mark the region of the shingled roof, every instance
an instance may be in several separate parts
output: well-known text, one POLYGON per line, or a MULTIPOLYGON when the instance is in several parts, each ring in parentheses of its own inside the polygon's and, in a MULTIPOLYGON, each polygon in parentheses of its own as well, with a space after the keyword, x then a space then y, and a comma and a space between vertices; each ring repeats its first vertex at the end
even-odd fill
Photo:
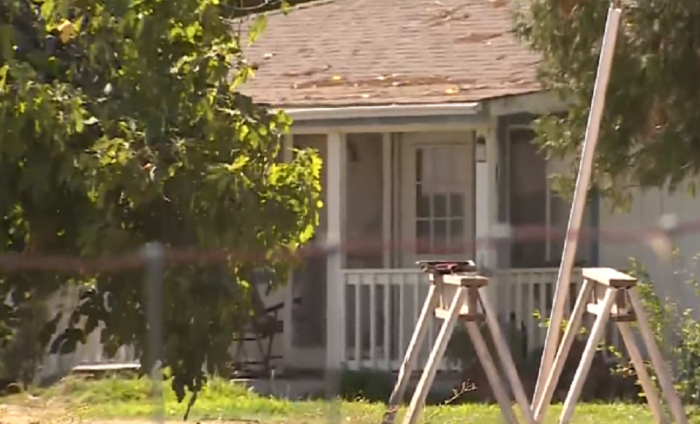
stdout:
POLYGON ((325 107, 355 105, 407 104, 429 104, 477 101, 539 91, 541 86, 535 81, 536 55, 518 42, 510 32, 512 25, 510 0, 319 0, 292 9, 287 15, 273 13, 269 15, 267 28, 256 43, 246 51, 247 58, 259 67, 254 79, 244 85, 241 91, 254 97, 256 101, 280 107, 325 107))

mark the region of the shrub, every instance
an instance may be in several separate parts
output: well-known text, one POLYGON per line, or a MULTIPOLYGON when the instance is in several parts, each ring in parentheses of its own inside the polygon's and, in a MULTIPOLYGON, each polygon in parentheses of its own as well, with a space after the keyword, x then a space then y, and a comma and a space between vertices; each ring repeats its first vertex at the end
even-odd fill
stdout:
POLYGON ((384 371, 380 371, 365 369, 355 371, 344 369, 341 375, 339 395, 343 400, 356 400, 360 399, 371 402, 385 402, 389 399, 395 383, 395 379, 392 373, 384 371))
MULTIPOLYGON (((635 260, 631 260, 632 268, 631 272, 639 281, 640 294, 656 341, 667 361, 667 365, 672 371, 672 377, 681 398, 684 403, 700 404, 700 323, 695 315, 698 312, 688 308, 684 308, 675 300, 668 297, 662 298, 654 289, 654 284, 645 268, 635 260)), ((700 286, 692 267, 684 266, 676 249, 673 256, 678 267, 675 276, 691 289, 696 295, 700 297, 700 286)), ((617 371, 634 374, 633 370, 628 367, 617 371)), ((691 262, 695 265, 700 257, 696 255, 691 262)), ((654 375, 651 368, 649 374, 654 375)))
POLYGON ((10 383, 21 383, 25 388, 33 383, 38 369, 44 357, 45 350, 42 341, 48 315, 44 302, 31 302, 21 306, 17 312, 19 323, 14 333, 0 351, 0 380, 10 383))

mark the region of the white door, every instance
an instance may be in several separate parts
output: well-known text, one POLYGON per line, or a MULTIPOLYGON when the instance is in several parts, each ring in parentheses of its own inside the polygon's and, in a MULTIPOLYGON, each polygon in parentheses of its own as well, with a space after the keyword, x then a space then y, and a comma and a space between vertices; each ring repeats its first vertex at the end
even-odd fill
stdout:
POLYGON ((401 262, 403 267, 414 267, 417 260, 426 259, 473 259, 475 254, 473 242, 475 233, 474 205, 475 200, 474 133, 413 133, 403 135, 401 146, 402 153, 401 202, 402 253, 401 262))

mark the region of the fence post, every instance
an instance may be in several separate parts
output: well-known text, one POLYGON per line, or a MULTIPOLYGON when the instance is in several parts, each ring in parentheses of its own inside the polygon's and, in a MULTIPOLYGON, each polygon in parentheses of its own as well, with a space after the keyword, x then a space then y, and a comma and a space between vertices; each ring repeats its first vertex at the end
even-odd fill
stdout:
POLYGON ((142 250, 141 255, 146 267, 145 289, 147 326, 148 326, 148 343, 146 363, 150 366, 149 372, 151 379, 151 391, 154 419, 155 423, 163 423, 165 415, 162 374, 163 334, 163 285, 165 260, 163 244, 157 243, 147 243, 142 250))

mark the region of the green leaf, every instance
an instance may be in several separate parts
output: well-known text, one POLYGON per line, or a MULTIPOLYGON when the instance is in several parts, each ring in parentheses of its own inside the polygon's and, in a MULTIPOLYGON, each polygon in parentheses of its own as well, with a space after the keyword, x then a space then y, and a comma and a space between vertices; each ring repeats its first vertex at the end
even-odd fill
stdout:
POLYGON ((248 32, 248 40, 251 44, 255 42, 259 36, 260 36, 267 26, 267 16, 264 14, 259 14, 254 18, 252 23, 249 27, 248 32))
POLYGON ((7 61, 13 57, 13 50, 14 30, 10 25, 6 24, 0 24, 0 59, 3 59, 3 61, 7 61))
POLYGON ((0 93, 4 91, 5 89, 7 75, 9 71, 9 66, 10 65, 6 64, 1 67, 0 68, 0 93))
POLYGON ((290 5, 288 1, 286 0, 282 0, 281 3, 281 11, 282 11, 284 15, 287 15, 289 13, 290 9, 290 5))
MULTIPOLYGON (((277 164, 281 135, 290 127, 287 115, 271 112, 237 90, 254 72, 246 63, 238 36, 227 23, 226 10, 211 1, 177 2, 126 0, 117 3, 55 0, 40 3, 46 19, 29 12, 1 22, 0 72, 0 217, 0 253, 53 254, 69 257, 112 257, 137 252, 148 239, 174 246, 256 253, 209 264, 196 260, 164 273, 163 313, 165 346, 163 364, 172 375, 174 388, 180 399, 202 387, 204 363, 210 372, 226 373, 231 359, 228 349, 254 312, 248 294, 251 269, 262 265, 276 269, 273 285, 283 285, 292 262, 276 254, 289 246, 299 246, 311 239, 319 223, 321 161, 315 151, 301 151, 291 163, 277 164), (51 51, 48 58, 43 45, 22 45, 18 55, 6 32, 44 41, 47 26, 70 16, 82 17, 78 36, 51 51)), ((79 268, 68 272, 37 272, 27 279, 24 273, 0 274, 0 298, 6 287, 18 287, 17 303, 42 300, 62 289, 78 286, 82 292, 78 308, 69 315, 74 327, 64 331, 54 348, 70 354, 99 323, 106 353, 128 343, 139 352, 148 351, 147 322, 142 298, 143 278, 137 273, 119 270, 92 275, 79 268)), ((17 319, 0 305, 0 341, 7 339, 18 326, 17 319)), ((254 36, 264 30, 267 21, 262 16, 252 26, 254 36)), ((146 355, 137 358, 146 366, 146 355)))
MULTIPOLYGON (((630 203, 630 187, 655 188, 672 191, 682 184, 697 180, 700 175, 700 123, 696 112, 700 106, 700 87, 697 77, 700 72, 698 53, 700 45, 696 29, 700 23, 697 2, 681 0, 673 3, 674 7, 661 0, 650 0, 626 7, 623 16, 624 31, 617 42, 593 172, 593 183, 615 206, 624 207, 630 203)), ((533 0, 517 13, 514 32, 525 44, 541 57, 537 70, 543 87, 565 101, 569 107, 568 114, 543 117, 536 122, 537 141, 547 156, 578 155, 583 142, 609 2, 605 1, 589 1, 533 0)), ((559 184, 563 191, 572 185, 574 174, 570 172, 563 178, 570 182, 559 184)))

